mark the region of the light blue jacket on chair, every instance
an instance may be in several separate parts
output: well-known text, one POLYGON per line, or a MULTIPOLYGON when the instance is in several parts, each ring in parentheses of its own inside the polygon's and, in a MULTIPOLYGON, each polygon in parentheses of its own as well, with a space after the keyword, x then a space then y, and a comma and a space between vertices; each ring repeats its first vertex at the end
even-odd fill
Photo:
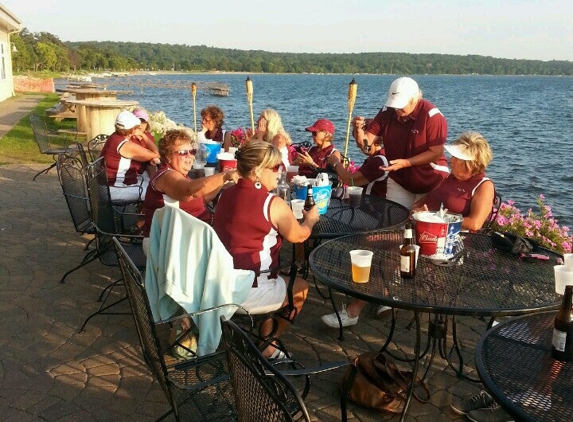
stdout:
MULTIPOLYGON (((145 278, 145 287, 151 307, 153 317, 156 322, 171 318, 181 306, 188 314, 224 304, 241 304, 247 298, 255 276, 254 271, 234 269, 232 256, 228 252, 211 226, 175 207, 166 206, 155 211, 151 226, 145 278)), ((199 330, 199 339, 197 352, 199 356, 213 353, 219 345, 221 336, 220 316, 224 315, 228 320, 238 308, 232 306, 228 306, 212 312, 207 312, 193 318, 199 330)))

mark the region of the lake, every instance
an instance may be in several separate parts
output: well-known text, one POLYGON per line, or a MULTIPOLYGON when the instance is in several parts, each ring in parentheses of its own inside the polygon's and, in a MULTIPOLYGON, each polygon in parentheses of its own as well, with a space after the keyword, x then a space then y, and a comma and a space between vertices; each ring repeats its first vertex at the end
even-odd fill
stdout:
MULTIPOLYGON (((495 156, 487 171, 505 201, 513 200, 523 213, 529 208, 537 209, 536 200, 541 193, 561 224, 573 226, 573 182, 573 77, 497 76, 472 76, 414 76, 427 99, 434 103, 446 117, 449 127, 448 142, 452 142, 461 132, 470 130, 481 132, 489 142, 495 156)), ((344 150, 348 113, 347 101, 348 85, 354 76, 359 87, 353 114, 372 118, 384 104, 388 89, 395 76, 383 75, 324 75, 257 74, 250 75, 254 89, 253 107, 255 120, 264 108, 275 108, 282 117, 284 126, 295 142, 311 139, 310 134, 303 129, 319 118, 328 118, 336 124, 335 144, 339 150, 344 150)), ((231 94, 227 97, 213 96, 204 91, 198 91, 196 98, 197 122, 200 128, 200 109, 210 104, 219 105, 226 114, 224 129, 250 126, 250 115, 245 89, 246 74, 187 74, 183 75, 132 76, 127 78, 94 79, 94 82, 107 84, 110 89, 116 82, 124 89, 131 80, 135 93, 130 98, 138 100, 142 106, 151 111, 163 110, 170 119, 193 128, 193 105, 190 89, 136 88, 138 81, 170 81, 175 84, 205 81, 227 83, 231 94)), ((349 156, 360 164, 363 159, 350 136, 349 156)))

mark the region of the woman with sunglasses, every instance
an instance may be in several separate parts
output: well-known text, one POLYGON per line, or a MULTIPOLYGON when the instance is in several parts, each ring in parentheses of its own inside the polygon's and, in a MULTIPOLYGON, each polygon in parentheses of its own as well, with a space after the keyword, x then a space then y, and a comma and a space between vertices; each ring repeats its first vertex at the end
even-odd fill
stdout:
POLYGON ((299 165, 299 174, 309 177, 314 177, 318 172, 323 171, 335 172, 333 168, 329 165, 328 160, 330 156, 336 157, 337 161, 341 161, 342 157, 339 151, 334 147, 333 142, 335 127, 333 123, 327 119, 318 119, 312 126, 305 128, 306 131, 311 132, 314 144, 308 151, 299 151, 294 163, 299 165))
MULTIPOLYGON (((227 189, 221 194, 214 216, 214 228, 223 244, 233 257, 235 269, 254 270, 258 275, 245 302, 241 304, 249 313, 258 314, 270 312, 288 304, 287 283, 278 273, 278 260, 283 238, 292 243, 301 243, 307 239, 319 218, 316 205, 307 212, 303 210, 304 220, 302 224, 298 222, 288 204, 281 198, 269 192, 277 187, 280 167, 282 166, 282 155, 276 147, 264 141, 252 140, 237 151, 237 171, 241 177, 236 184, 227 189)), ((293 297, 296 314, 300 313, 308 292, 308 284, 304 279, 297 277, 293 289, 293 297)), ((280 350, 271 345, 263 353, 264 357, 275 358, 285 357, 280 350)), ((277 337, 289 326, 289 321, 278 318, 277 337)), ((265 336, 271 332, 273 322, 269 321, 259 328, 261 335, 265 336)))
POLYGON ((159 152, 161 159, 161 165, 150 181, 145 198, 144 205, 145 223, 143 229, 145 251, 153 216, 156 210, 168 204, 180 208, 195 217, 211 224, 213 216, 206 206, 219 192, 224 183, 231 181, 237 181, 238 177, 236 171, 218 173, 208 177, 197 179, 191 179, 188 174, 192 167, 195 157, 197 144, 190 136, 186 130, 175 129, 167 131, 158 144, 159 152))

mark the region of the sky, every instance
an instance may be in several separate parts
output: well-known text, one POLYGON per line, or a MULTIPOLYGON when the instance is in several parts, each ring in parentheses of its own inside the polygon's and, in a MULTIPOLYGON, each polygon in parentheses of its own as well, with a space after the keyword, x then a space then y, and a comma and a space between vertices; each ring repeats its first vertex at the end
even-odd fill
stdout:
POLYGON ((428 53, 490 56, 499 58, 573 61, 573 0, 406 0, 398 1, 376 0, 165 0, 158 1, 90 0, 0 0, 22 23, 31 32, 49 32, 63 41, 122 41, 194 45, 245 50, 262 50, 272 52, 340 53, 381 52, 428 53))

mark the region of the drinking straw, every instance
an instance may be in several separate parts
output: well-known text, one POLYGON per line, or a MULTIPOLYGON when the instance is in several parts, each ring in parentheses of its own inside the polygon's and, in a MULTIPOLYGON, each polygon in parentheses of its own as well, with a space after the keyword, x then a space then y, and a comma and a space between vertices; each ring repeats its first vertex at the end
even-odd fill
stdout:
POLYGON ((254 126, 253 103, 253 86, 252 82, 249 77, 247 77, 246 82, 246 92, 250 110, 250 115, 252 132, 254 135, 255 131, 254 126))
POLYGON ((351 120, 353 110, 357 94, 357 84, 354 78, 349 84, 348 95, 348 117, 345 146, 344 153, 345 158, 347 155, 348 146, 350 130, 351 120))
POLYGON ((194 130, 196 134, 197 132, 196 113, 196 94, 197 88, 195 83, 193 82, 191 85, 191 89, 193 104, 194 125, 194 130))

